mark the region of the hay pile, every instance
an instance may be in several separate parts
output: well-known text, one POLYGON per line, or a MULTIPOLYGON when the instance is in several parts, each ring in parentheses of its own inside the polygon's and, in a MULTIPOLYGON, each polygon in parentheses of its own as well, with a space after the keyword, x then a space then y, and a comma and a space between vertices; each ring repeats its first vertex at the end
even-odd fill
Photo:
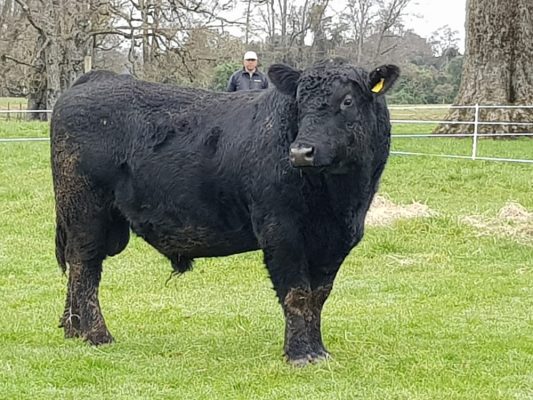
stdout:
POLYGON ((428 206, 417 202, 407 205, 398 205, 385 197, 377 195, 373 201, 366 217, 366 224, 373 226, 387 226, 392 224, 396 221, 400 219, 419 218, 437 215, 435 211, 431 210, 428 206))
POLYGON ((466 223, 478 229, 481 235, 492 235, 509 237, 521 243, 533 245, 533 213, 528 211, 525 207, 516 202, 507 202, 499 211, 496 218, 491 218, 484 216, 476 215, 463 217, 462 222, 466 223))

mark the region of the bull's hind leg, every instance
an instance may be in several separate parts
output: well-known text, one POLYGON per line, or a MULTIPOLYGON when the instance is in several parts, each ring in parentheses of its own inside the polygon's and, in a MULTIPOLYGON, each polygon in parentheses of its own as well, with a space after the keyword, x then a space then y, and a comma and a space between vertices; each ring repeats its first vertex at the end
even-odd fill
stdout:
POLYGON ((73 184, 74 179, 70 180, 67 187, 61 185, 60 180, 56 179, 57 234, 56 247, 57 258, 62 266, 68 269, 68 283, 65 309, 60 321, 60 326, 64 328, 65 337, 80 337, 95 345, 110 343, 113 339, 105 323, 100 307, 98 293, 102 270, 102 262, 107 255, 114 255, 123 250, 129 239, 129 227, 126 221, 110 206, 111 202, 101 191, 89 185, 87 181, 80 178, 73 184))
POLYGON ((100 308, 98 296, 98 289, 102 268, 101 263, 81 262, 73 262, 69 264, 69 276, 66 303, 64 313, 61 319, 61 325, 64 329, 65 333, 65 337, 80 337, 92 344, 97 345, 109 343, 113 341, 113 339, 107 328, 100 308))

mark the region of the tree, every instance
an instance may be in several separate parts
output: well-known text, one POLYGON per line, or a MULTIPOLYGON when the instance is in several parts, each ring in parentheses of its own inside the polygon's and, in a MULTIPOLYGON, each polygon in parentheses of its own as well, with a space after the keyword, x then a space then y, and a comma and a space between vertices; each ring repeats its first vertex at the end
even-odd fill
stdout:
POLYGON ((399 41, 406 33, 403 26, 403 19, 407 7, 412 0, 348 0, 346 9, 342 14, 341 18, 348 24, 349 28, 347 33, 353 44, 350 53, 354 54, 353 60, 358 64, 369 67, 374 66, 379 63, 390 59, 389 54, 398 47, 399 41))
POLYGON ((33 68, 30 62, 24 60, 26 54, 31 51, 24 43, 29 42, 35 43, 35 35, 33 31, 26 28, 23 22, 24 18, 20 9, 12 0, 0 0, 0 95, 7 95, 20 97, 28 95, 28 82, 33 68))
POLYGON ((325 13, 328 6, 329 0, 317 2, 311 7, 309 15, 310 30, 313 34, 313 40, 312 47, 314 51, 314 61, 317 61, 326 58, 327 46, 327 41, 326 32, 330 19, 325 17, 325 13))
MULTIPOLYGON (((28 100, 28 108, 40 110, 52 108, 62 91, 69 87, 78 76, 83 72, 84 60, 85 56, 91 55, 96 42, 92 33, 93 29, 98 30, 105 26, 106 18, 102 3, 96 0, 90 0, 82 2, 74 0, 15 0, 20 12, 21 17, 18 23, 19 29, 30 30, 34 33, 26 40, 17 40, 20 44, 26 46, 25 51, 17 55, 24 58, 17 58, 9 55, 5 56, 6 60, 30 67, 27 92, 28 100)), ((45 119, 47 114, 31 114, 35 118, 45 119)))
POLYGON ((379 4, 380 8, 378 12, 377 31, 378 39, 375 48, 372 64, 376 64, 381 57, 396 47, 391 45, 387 48, 383 48, 383 42, 388 37, 400 37, 403 32, 403 27, 402 18, 405 14, 405 10, 411 0, 378 0, 377 3, 379 4))
MULTIPOLYGON (((180 82, 196 83, 198 79, 204 87, 211 81, 202 72, 204 56, 191 48, 191 43, 202 42, 197 40, 199 29, 218 29, 227 21, 219 15, 230 6, 231 0, 197 0, 193 2, 178 0, 0 0, 0 51, 2 62, 0 66, 0 86, 6 87, 9 93, 28 96, 28 108, 40 110, 53 108, 56 100, 84 71, 84 60, 90 57, 97 68, 112 65, 120 72, 127 70, 138 76, 151 80, 166 80, 173 76, 180 82), (104 53, 113 54, 113 63, 104 53), (127 64, 124 63, 123 53, 127 53, 127 64)), ((222 35, 217 39, 205 39, 211 41, 224 40, 224 45, 219 49, 228 50, 227 44, 234 48, 233 42, 222 35)), ((31 116, 44 119, 45 113, 31 116)), ((212 56, 208 63, 217 63, 212 56)))
MULTIPOLYGON (((533 31, 533 2, 529 0, 467 0, 466 21, 466 43, 462 77, 458 95, 454 103, 458 105, 529 105, 533 104, 533 31)), ((533 109, 483 109, 479 116, 479 121, 500 121, 529 122, 533 121, 533 109)), ((492 133, 496 132, 511 133, 531 131, 532 126, 502 125, 479 125, 478 133, 492 133)), ((447 120, 465 120, 472 121, 472 110, 452 109, 447 116, 447 120)), ((436 133, 463 133, 468 129, 473 130, 471 126, 467 128, 456 124, 443 124, 436 129, 436 133)))
POLYGON ((435 56, 442 56, 451 49, 458 51, 458 31, 451 29, 448 25, 444 25, 432 33, 430 40, 435 56))
POLYGON ((219 91, 226 91, 228 84, 229 79, 234 72, 238 69, 241 68, 241 64, 234 62, 226 62, 216 66, 214 70, 214 74, 213 79, 211 85, 211 89, 219 91))
POLYGON ((355 44, 355 61, 357 64, 361 64, 363 52, 363 46, 368 34, 371 23, 374 16, 371 12, 371 8, 373 3, 372 0, 348 0, 347 5, 347 10, 345 17, 350 23, 352 29, 353 37, 355 44))

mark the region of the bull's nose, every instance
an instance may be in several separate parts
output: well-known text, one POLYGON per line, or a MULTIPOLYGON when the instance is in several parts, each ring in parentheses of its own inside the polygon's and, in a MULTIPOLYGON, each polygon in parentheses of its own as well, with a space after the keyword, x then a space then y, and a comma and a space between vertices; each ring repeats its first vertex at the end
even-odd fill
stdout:
POLYGON ((290 148, 290 160, 294 167, 298 167, 311 166, 313 165, 315 149, 311 146, 296 146, 290 148))

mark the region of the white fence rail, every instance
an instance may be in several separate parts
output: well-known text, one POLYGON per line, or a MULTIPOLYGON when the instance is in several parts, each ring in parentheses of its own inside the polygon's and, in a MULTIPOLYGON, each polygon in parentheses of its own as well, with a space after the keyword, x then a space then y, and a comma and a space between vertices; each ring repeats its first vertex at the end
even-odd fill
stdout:
MULTIPOLYGON (((474 109, 474 121, 452 121, 430 120, 414 120, 392 119, 391 124, 437 124, 460 125, 473 125, 474 129, 474 133, 446 134, 405 134, 391 135, 395 138, 472 138, 472 148, 470 156, 450 154, 442 154, 400 151, 391 151, 392 154, 402 155, 425 156, 451 158, 491 161, 499 161, 523 163, 529 163, 533 164, 533 159, 525 159, 494 157, 482 157, 478 155, 478 143, 480 138, 487 137, 503 137, 507 136, 518 137, 533 137, 533 106, 488 106, 476 104, 472 106, 450 106, 446 105, 438 106, 434 105, 428 106, 390 106, 390 110, 426 109, 474 109), (532 119, 528 122, 498 121, 480 121, 480 111, 484 109, 524 109, 531 110, 532 119), (479 127, 484 125, 497 126, 509 126, 507 125, 526 127, 531 127, 532 132, 518 133, 479 133, 479 127)), ((533 158, 533 140, 531 146, 532 150, 531 153, 533 158)))
MULTIPOLYGON (((435 124, 464 125, 468 126, 473 125, 474 129, 473 133, 445 134, 434 134, 430 133, 412 134, 393 134, 392 139, 419 138, 472 138, 472 148, 470 156, 451 154, 442 154, 404 151, 393 151, 390 153, 399 155, 424 156, 463 159, 525 163, 529 163, 533 164, 533 159, 525 159, 494 157, 482 157, 478 155, 478 144, 480 138, 513 136, 514 137, 533 137, 533 106, 513 106, 481 105, 477 104, 472 106, 428 105, 409 106, 403 105, 393 105, 389 106, 390 111, 401 110, 418 110, 422 109, 426 110, 447 109, 474 109, 474 121, 468 121, 420 120, 418 119, 392 119, 391 124, 435 124), (480 111, 485 109, 524 109, 531 110, 532 119, 528 122, 498 121, 480 121, 480 111), (532 132, 518 133, 479 133, 479 127, 484 125, 499 126, 506 126, 510 125, 523 127, 530 126, 532 132)), ((0 143, 20 142, 48 141, 49 138, 0 138, 0 143)), ((50 114, 53 110, 0 110, 0 115, 6 114, 45 113, 50 114)), ((533 158, 533 139, 531 145, 533 158)))
POLYGON ((16 114, 35 113, 52 113, 52 110, 36 110, 18 109, 20 110, 14 109, 6 109, 8 110, 3 109, 1 111, 0 109, 0 114, 16 114))

